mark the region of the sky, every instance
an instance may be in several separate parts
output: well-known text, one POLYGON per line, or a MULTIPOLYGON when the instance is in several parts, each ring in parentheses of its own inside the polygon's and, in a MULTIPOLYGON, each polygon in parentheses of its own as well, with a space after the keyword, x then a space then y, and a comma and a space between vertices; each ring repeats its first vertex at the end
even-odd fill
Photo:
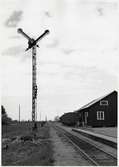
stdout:
POLYGON ((118 90, 119 68, 119 20, 119 4, 118 0, 8 0, 0 0, 0 29, 1 37, 0 41, 1 69, 1 104, 5 106, 8 115, 14 119, 18 119, 19 105, 20 103, 21 111, 21 120, 31 120, 32 116, 32 63, 31 50, 24 52, 28 45, 27 41, 24 37, 17 33, 17 29, 21 28, 31 37, 35 39, 47 29, 51 32, 39 42, 39 47, 37 50, 37 84, 38 88, 37 109, 37 119, 45 119, 45 118, 53 120, 56 115, 61 116, 63 113, 75 111, 87 103, 114 90, 118 90))

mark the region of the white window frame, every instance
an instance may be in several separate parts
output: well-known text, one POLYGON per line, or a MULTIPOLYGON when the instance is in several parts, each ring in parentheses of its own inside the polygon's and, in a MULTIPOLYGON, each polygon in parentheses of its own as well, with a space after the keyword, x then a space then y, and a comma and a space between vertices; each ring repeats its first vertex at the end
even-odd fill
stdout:
POLYGON ((105 119, 104 115, 104 111, 97 111, 97 120, 104 120, 105 119))
POLYGON ((100 105, 104 106, 108 106, 108 100, 101 100, 100 103, 100 105))

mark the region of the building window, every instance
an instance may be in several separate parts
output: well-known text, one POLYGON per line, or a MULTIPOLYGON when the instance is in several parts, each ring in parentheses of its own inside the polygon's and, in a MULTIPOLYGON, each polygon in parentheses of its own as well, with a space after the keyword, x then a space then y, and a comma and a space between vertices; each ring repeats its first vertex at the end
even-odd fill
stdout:
POLYGON ((100 103, 100 105, 107 106, 108 105, 108 101, 106 100, 101 100, 100 103))
POLYGON ((97 111, 97 120, 104 120, 104 111, 97 111))

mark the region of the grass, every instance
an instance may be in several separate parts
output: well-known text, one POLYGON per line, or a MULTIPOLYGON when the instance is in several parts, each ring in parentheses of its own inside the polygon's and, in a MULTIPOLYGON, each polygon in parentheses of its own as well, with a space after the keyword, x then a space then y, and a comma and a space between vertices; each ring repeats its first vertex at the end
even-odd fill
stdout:
MULTIPOLYGON (((2 165, 7 166, 29 166, 52 166, 54 161, 53 158, 53 154, 52 145, 51 141, 49 137, 49 127, 50 126, 46 125, 43 127, 38 127, 37 137, 37 141, 36 139, 35 142, 28 141, 22 142, 18 142, 10 143, 8 149, 2 149, 2 165)), ((26 123, 23 123, 19 124, 8 126, 6 132, 3 129, 3 137, 6 137, 11 138, 15 136, 30 135, 32 135, 31 130, 31 126, 26 123)))
POLYGON ((22 123, 18 123, 7 125, 3 125, 2 128, 2 137, 4 138, 8 138, 21 135, 28 133, 31 131, 32 126, 31 122, 20 122, 22 123))

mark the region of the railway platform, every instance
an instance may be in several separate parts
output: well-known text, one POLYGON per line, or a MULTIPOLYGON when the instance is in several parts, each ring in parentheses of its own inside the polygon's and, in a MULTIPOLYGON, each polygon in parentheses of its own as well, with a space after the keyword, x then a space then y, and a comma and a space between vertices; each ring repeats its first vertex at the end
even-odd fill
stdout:
POLYGON ((85 129, 81 128, 72 128, 72 130, 81 134, 92 139, 96 141, 98 141, 105 144, 110 146, 114 148, 117 148, 117 137, 115 135, 109 136, 107 133, 103 134, 99 133, 98 129, 97 131, 91 131, 91 130, 87 128, 88 129, 84 128, 85 129))

